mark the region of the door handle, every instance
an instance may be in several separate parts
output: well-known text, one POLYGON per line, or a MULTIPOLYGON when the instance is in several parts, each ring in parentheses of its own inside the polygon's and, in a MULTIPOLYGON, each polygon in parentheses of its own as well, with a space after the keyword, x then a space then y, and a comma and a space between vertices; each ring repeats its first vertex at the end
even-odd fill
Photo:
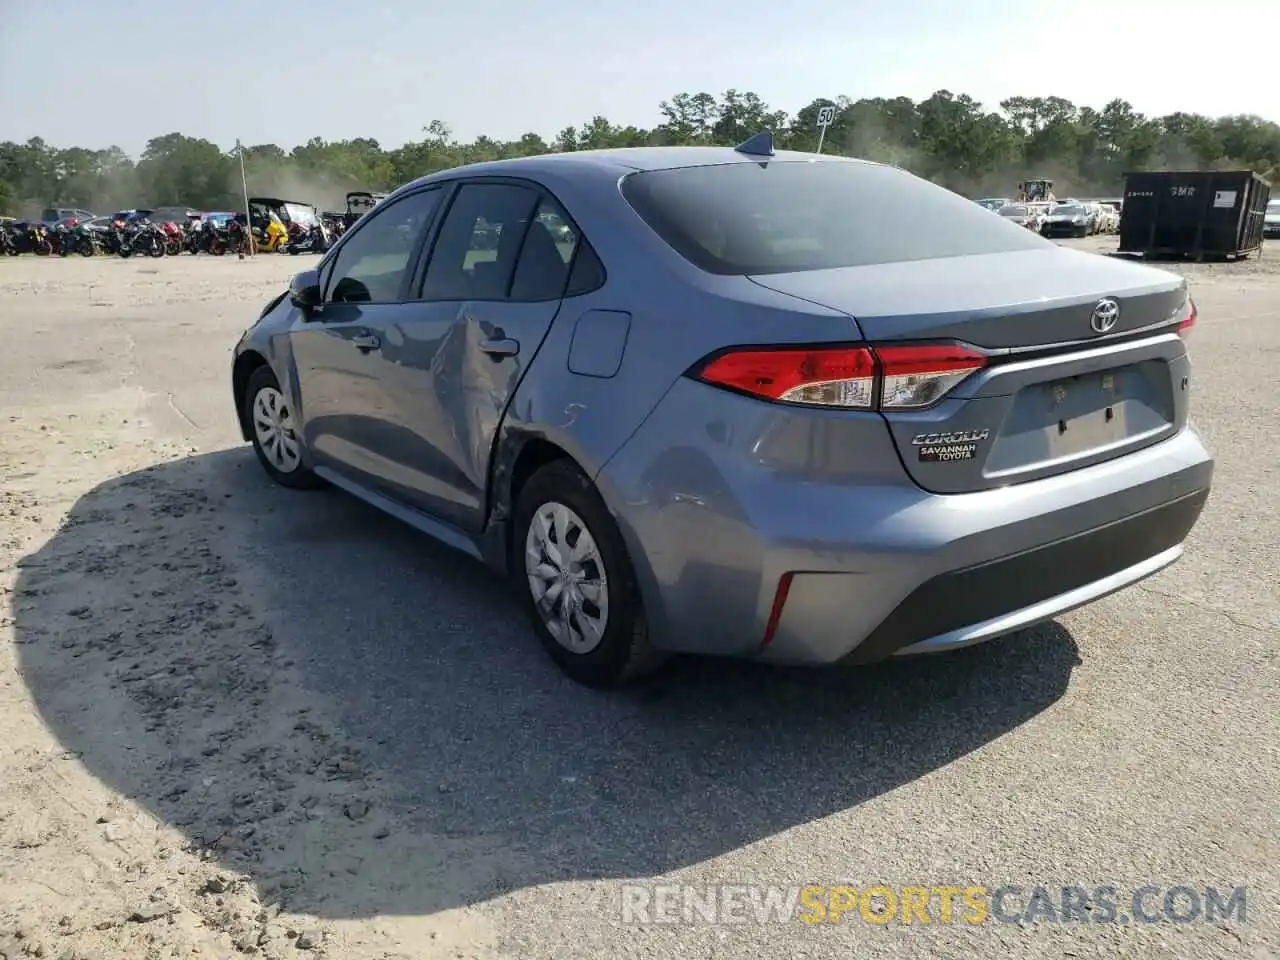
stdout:
POLYGON ((519 342, 510 338, 495 338, 483 341, 480 345, 481 351, 495 358, 500 357, 515 356, 519 351, 519 342))
POLYGON ((352 338, 351 342, 355 347, 363 352, 368 352, 380 348, 381 342, 379 338, 373 334, 362 334, 352 338))

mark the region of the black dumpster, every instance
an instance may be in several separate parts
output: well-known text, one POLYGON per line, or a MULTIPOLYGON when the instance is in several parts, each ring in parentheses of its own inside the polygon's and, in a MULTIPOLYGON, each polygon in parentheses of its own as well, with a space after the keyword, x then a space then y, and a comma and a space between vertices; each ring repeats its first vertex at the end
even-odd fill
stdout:
POLYGON ((1270 183, 1252 171, 1208 171, 1204 172, 1126 172, 1122 212, 1119 230, 1119 252, 1153 256, 1212 257, 1239 258, 1260 248, 1266 207, 1270 196, 1270 183))

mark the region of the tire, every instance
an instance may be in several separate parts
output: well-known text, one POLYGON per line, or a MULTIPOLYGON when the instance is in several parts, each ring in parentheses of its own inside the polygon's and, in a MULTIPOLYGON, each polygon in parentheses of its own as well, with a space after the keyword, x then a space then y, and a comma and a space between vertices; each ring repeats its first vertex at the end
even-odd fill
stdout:
POLYGON ((322 481, 309 469, 303 465, 301 441, 293 434, 292 455, 287 437, 283 438, 278 446, 270 442, 271 431, 259 430, 257 414, 261 412, 267 414, 262 419, 273 419, 278 425, 281 421, 279 414, 271 414, 272 409, 282 412, 290 435, 292 420, 286 399, 270 366, 262 365, 250 375, 241 403, 245 421, 249 423, 254 451, 261 465, 271 479, 282 486, 294 489, 313 489, 322 485, 322 481), (263 407, 258 406, 261 397, 263 407), (271 395, 276 395, 274 404, 271 395))
MULTIPOLYGON (((621 534, 607 507, 588 478, 571 462, 559 459, 537 470, 519 490, 515 511, 510 562, 511 575, 544 650, 570 678, 588 687, 617 688, 652 672, 667 658, 651 647, 635 575, 621 534), (582 543, 583 529, 595 546, 578 573, 580 583, 599 579, 604 586, 594 601, 587 592, 575 593, 578 601, 576 622, 604 622, 598 641, 587 632, 568 627, 569 618, 560 621, 555 633, 541 612, 533 583, 546 584, 546 579, 532 574, 526 558, 530 550, 539 550, 539 537, 533 527, 549 514, 552 520, 550 544, 554 550, 563 535, 576 544, 582 543), (562 644, 556 633, 569 638, 562 644)), ((541 549, 541 566, 549 572, 558 569, 553 555, 541 549)))

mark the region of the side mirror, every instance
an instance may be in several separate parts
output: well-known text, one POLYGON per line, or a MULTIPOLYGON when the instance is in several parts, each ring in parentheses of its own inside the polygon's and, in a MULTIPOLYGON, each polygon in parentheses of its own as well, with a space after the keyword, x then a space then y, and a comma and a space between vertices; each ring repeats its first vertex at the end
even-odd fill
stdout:
POLYGON ((292 304, 304 310, 309 310, 320 305, 321 301, 321 294, 319 274, 314 270, 307 270, 296 275, 290 280, 289 294, 292 304))

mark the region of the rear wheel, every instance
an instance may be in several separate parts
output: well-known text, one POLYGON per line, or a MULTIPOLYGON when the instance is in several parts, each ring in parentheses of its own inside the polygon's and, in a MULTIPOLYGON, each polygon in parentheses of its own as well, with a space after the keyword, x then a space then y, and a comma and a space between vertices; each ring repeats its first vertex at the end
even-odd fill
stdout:
POLYGON ((594 486, 572 463, 562 460, 543 466, 523 485, 517 500, 510 566, 535 630, 545 650, 567 675, 581 684, 601 688, 616 687, 645 675, 661 664, 665 657, 652 649, 635 576, 621 534, 594 486))
POLYGON ((320 479, 303 464, 301 439, 296 431, 296 422, 278 382, 269 366, 264 365, 257 368, 250 376, 242 400, 246 420, 249 424, 254 450, 263 468, 274 481, 284 486, 296 489, 310 489, 321 485, 320 479))

